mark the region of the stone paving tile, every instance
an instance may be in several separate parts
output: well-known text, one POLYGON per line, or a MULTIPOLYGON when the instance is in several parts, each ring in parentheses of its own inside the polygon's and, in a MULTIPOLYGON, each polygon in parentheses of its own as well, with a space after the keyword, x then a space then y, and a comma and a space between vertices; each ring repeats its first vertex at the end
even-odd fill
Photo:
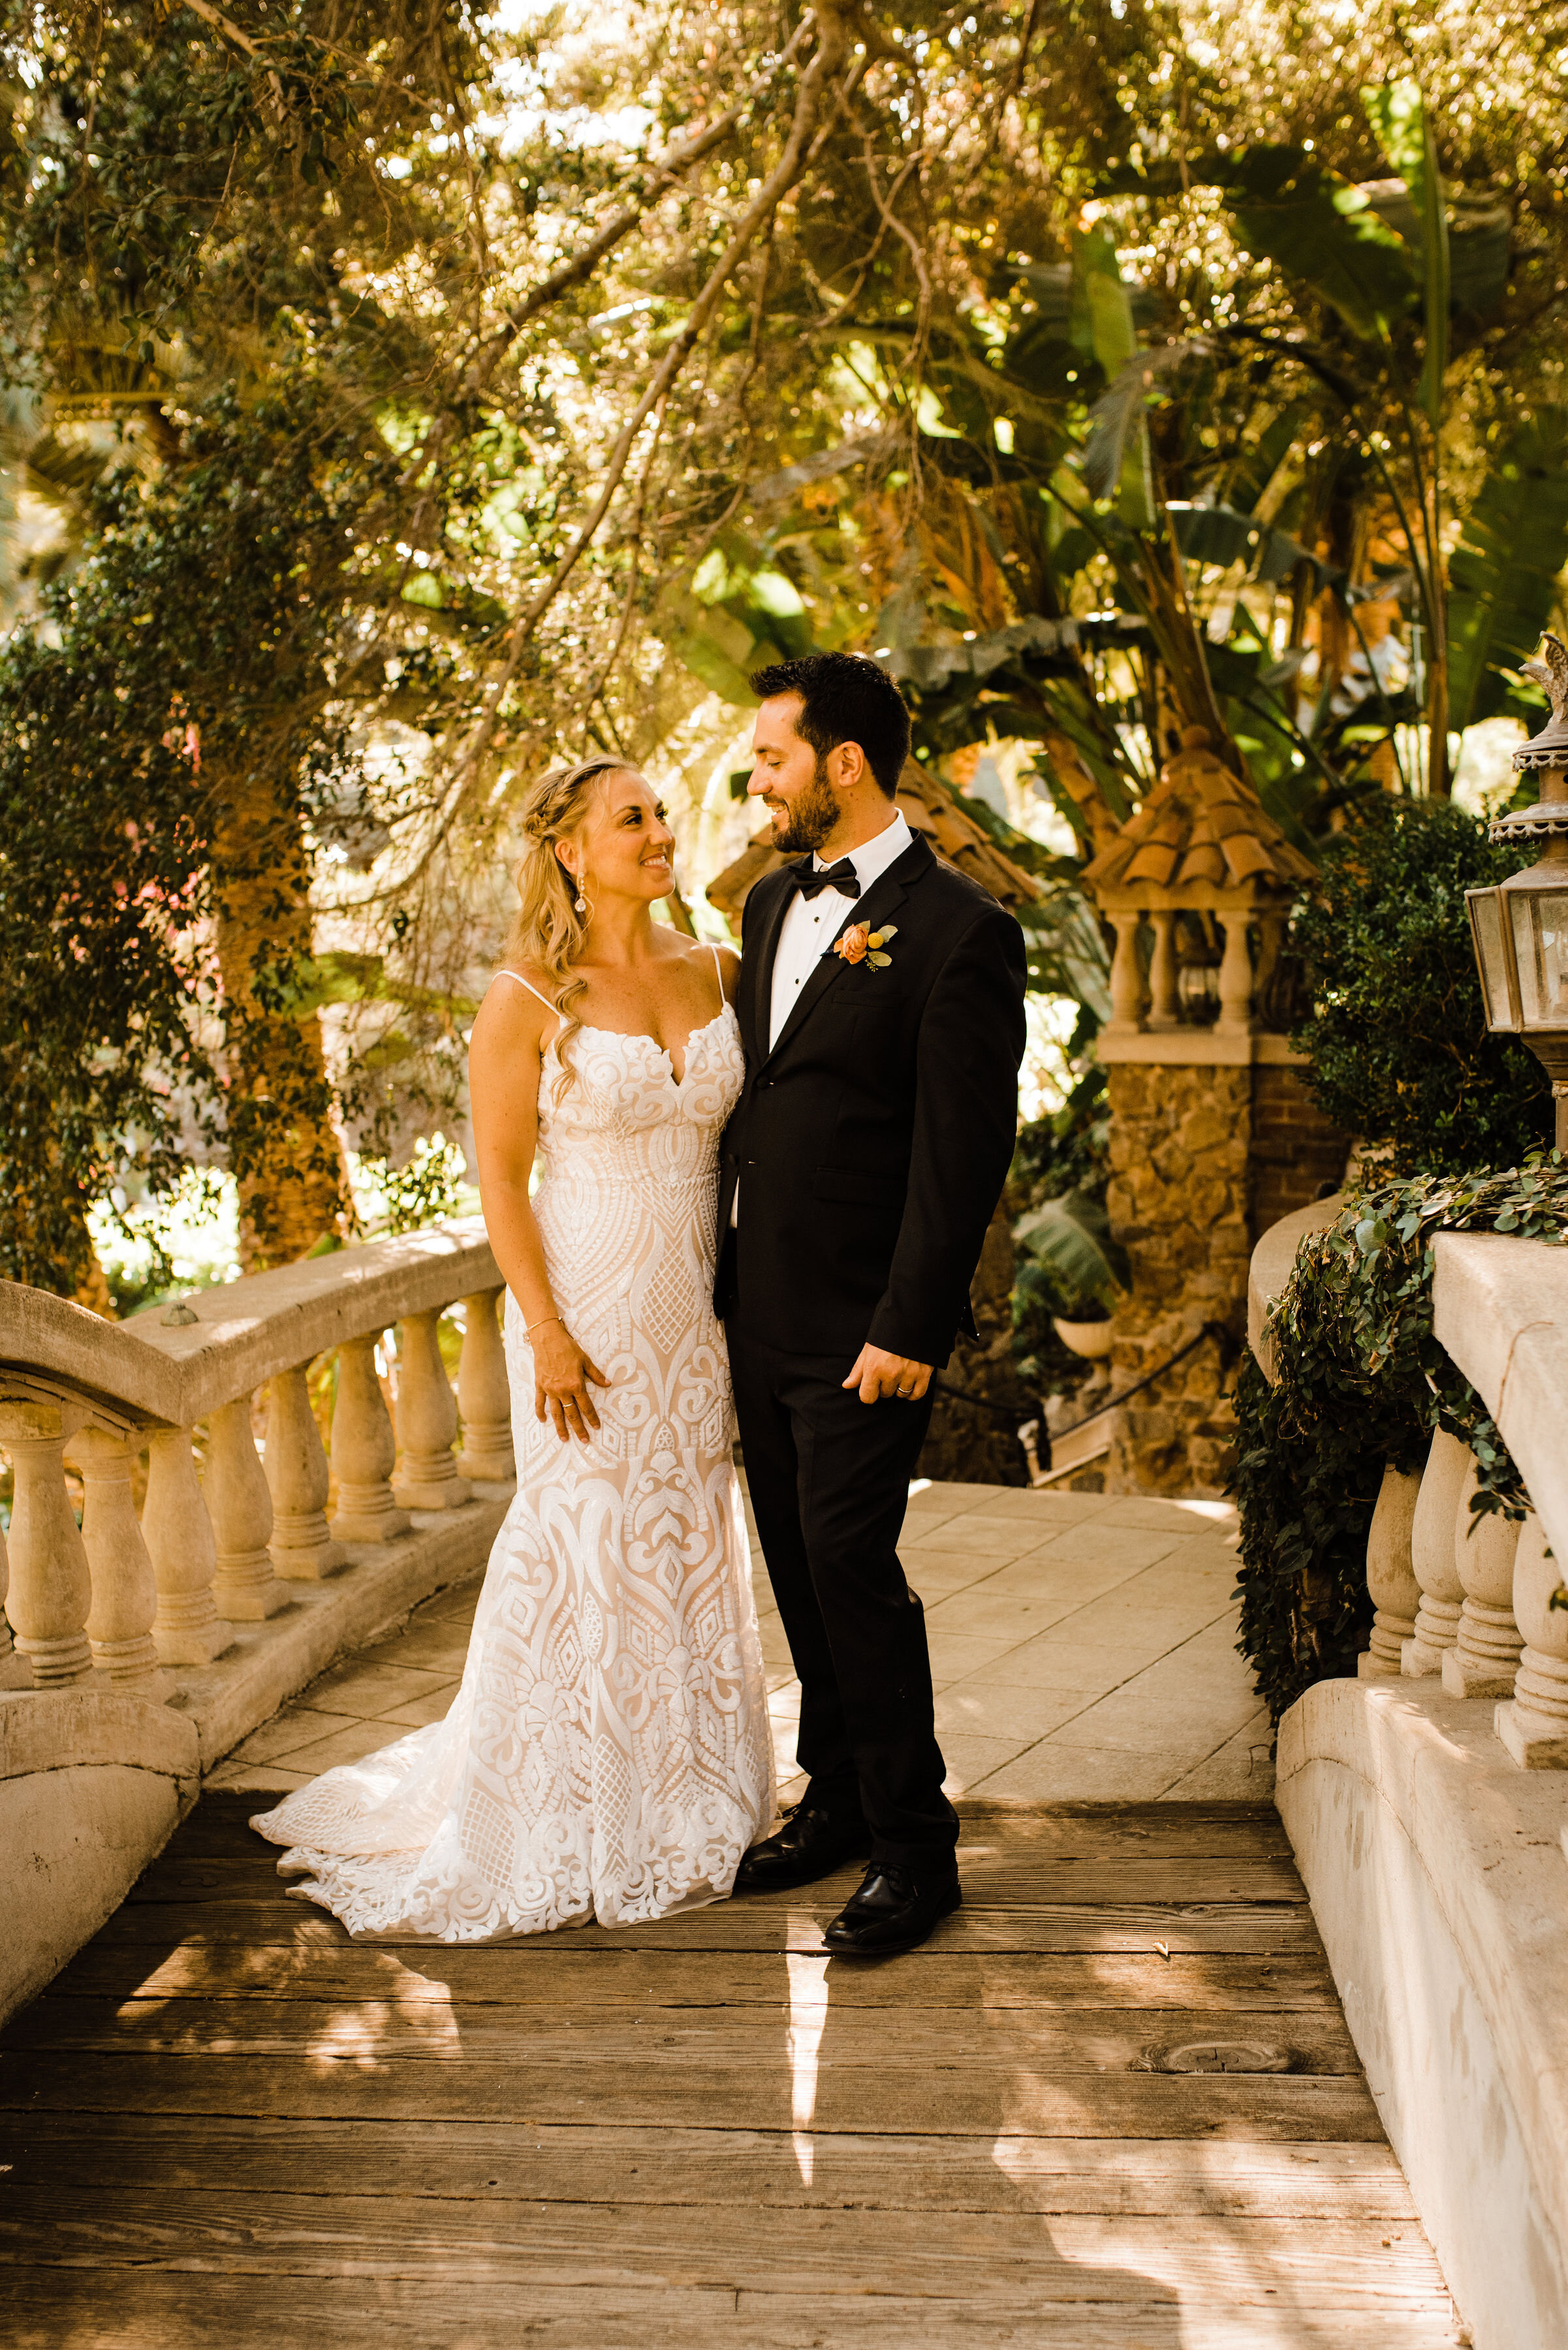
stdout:
POLYGON ((452 1674, 444 1671, 383 1665, 365 1665, 355 1659, 326 1675, 313 1686, 312 1700, 325 1709, 373 1720, 393 1705, 404 1704, 450 1684, 452 1674))
POLYGON ((1015 1796, 1039 1802, 1136 1802, 1156 1800, 1170 1793, 1179 1772, 1168 1760, 1131 1749, 1082 1749, 1061 1746, 1047 1739, 972 1784, 969 1792, 979 1794, 1015 1796))
POLYGON ((401 1732, 394 1724, 366 1719, 290 1753, 287 1767, 312 1776, 340 1764, 354 1762, 382 1747, 393 1743, 401 1732))
MULTIPOLYGON (((1064 1492, 947 1486, 928 1488, 912 1497, 904 1547, 911 1582, 926 1601, 940 1733, 955 1787, 1044 1800, 1266 1799, 1272 1791, 1272 1733, 1235 1651, 1234 1553, 1223 1520, 1169 1503, 1064 1492)), ((405 1627, 335 1669, 221 1764, 211 1783, 279 1794, 445 1713, 456 1693, 480 1586, 478 1578, 421 1607, 405 1627)), ((753 1542, 754 1582, 782 1802, 805 1792, 794 1757, 799 1688, 763 1561, 753 1542)))
POLYGON ((423 1727, 444 1719, 459 1693, 460 1681, 453 1679, 424 1696, 388 1709, 376 1719, 396 1729, 423 1727))
POLYGON ((1238 1517, 1232 1506, 1222 1503, 1197 1503, 1182 1501, 1122 1496, 1109 1498, 1103 1513, 1102 1523, 1111 1526, 1139 1528, 1158 1533, 1171 1531, 1182 1535, 1208 1527, 1223 1534, 1234 1531, 1238 1517))
POLYGON ((1275 1771, 1271 1756, 1273 1735, 1265 1708, 1261 1708, 1233 1736, 1174 1784, 1169 1793, 1173 1799, 1186 1801, 1272 1801, 1275 1771))
POLYGON ((354 1727, 362 1717, 346 1712, 335 1712, 306 1706, 296 1706, 275 1717, 244 1740, 235 1751, 235 1759, 249 1762, 270 1762, 336 1731, 354 1727))

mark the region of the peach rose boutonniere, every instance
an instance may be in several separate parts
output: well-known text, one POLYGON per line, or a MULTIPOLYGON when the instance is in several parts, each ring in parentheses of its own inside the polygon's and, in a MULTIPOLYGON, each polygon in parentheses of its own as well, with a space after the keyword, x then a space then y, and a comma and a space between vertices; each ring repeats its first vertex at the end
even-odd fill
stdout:
POLYGON ((834 943, 831 951, 848 964, 867 963, 875 969, 889 967, 892 958, 882 950, 896 934, 896 926, 889 925, 874 931, 865 923, 857 923, 846 930, 834 943))

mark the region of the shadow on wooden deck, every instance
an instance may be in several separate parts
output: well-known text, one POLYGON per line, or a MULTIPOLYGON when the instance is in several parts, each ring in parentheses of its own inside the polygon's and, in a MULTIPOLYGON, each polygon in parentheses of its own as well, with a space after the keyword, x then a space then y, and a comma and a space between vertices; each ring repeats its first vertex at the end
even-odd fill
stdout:
POLYGON ((114 1919, 5 2034, 0 2066, 0 2334, 12 2350, 154 2350, 301 2343, 474 2350, 524 2341, 572 2350, 821 2350, 1049 2345, 1049 2350, 1247 2350, 1300 2345, 1427 2350, 1459 2340, 1448 2295, 1361 2074, 1278 1817, 1262 1805, 964 1805, 965 1908, 922 1952, 872 1967, 827 1960, 819 1932, 853 1885, 852 1872, 796 1896, 725 1904, 649 1929, 582 1930, 480 1949, 353 1943, 332 1918, 288 1895, 238 1795, 208 1794, 114 1919))

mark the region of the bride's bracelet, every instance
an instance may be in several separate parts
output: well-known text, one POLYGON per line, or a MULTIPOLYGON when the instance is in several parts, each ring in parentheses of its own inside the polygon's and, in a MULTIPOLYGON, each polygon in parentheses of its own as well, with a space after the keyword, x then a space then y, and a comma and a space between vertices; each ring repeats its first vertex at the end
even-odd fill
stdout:
POLYGON ((524 1336, 531 1336, 535 1330, 551 1322, 562 1322, 562 1318, 557 1312, 541 1318, 533 1325, 525 1326, 524 1336))

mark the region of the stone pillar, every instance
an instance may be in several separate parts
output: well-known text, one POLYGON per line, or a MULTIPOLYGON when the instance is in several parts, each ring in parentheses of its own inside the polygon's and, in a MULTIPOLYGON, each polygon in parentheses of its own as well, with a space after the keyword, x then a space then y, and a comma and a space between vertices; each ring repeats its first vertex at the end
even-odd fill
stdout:
MULTIPOLYGON (((1106 1202, 1113 1234, 1128 1253, 1132 1288, 1115 1305, 1112 1387, 1119 1394, 1167 1361, 1210 1322, 1230 1334, 1238 1349, 1244 1339, 1249 1251, 1247 1159, 1250 1135, 1251 1070, 1248 1066, 1173 1065, 1110 1061, 1107 1071, 1112 1173, 1106 1202)), ((1210 1336, 1115 1414, 1106 1490, 1220 1498, 1229 1472, 1235 1420, 1224 1389, 1223 1347, 1210 1336)))
POLYGON ((339 1345, 337 1360, 337 1391, 332 1424, 332 1471, 337 1489, 337 1507, 332 1522, 332 1533, 339 1543, 385 1543, 407 1532, 411 1523, 406 1512, 396 1507, 389 1481, 396 1459, 396 1442, 375 1362, 378 1332, 339 1345))
POLYGON ((9 1549, 10 1577, 6 1606, 17 1652, 28 1659, 35 1686, 50 1687, 82 1682, 92 1678, 92 1656, 86 1627, 92 1598, 88 1562, 65 1483, 64 1446, 86 1415, 54 1402, 11 1399, 0 1403, 0 1441, 11 1456, 15 1477, 9 1549))
POLYGON ((1109 980, 1112 1012, 1106 1033, 1136 1031, 1139 1028, 1145 1000, 1144 978, 1137 951, 1137 941, 1142 917, 1137 911, 1120 911, 1108 914, 1116 939, 1109 980))
POLYGON ((1403 1644, 1413 1638, 1420 1593, 1412 1565, 1412 1525, 1422 1480, 1417 1472, 1401 1471, 1390 1465, 1385 1471, 1368 1535, 1366 1560, 1368 1589, 1376 1609, 1368 1648, 1357 1659, 1359 1679, 1400 1676, 1403 1644))
POLYGON ((459 1476, 452 1448, 457 1435, 457 1408, 440 1352, 438 1309, 406 1317, 401 1326, 397 1397, 399 1435, 403 1462, 393 1490, 400 1506, 412 1510, 438 1510, 458 1506, 471 1499, 471 1485, 459 1476))
POLYGON ((265 1473, 273 1508, 272 1559, 276 1574, 286 1580, 322 1580, 348 1563, 347 1551, 329 1533, 325 1512, 330 1488, 329 1466, 308 1396, 306 1364, 275 1375, 269 1383, 265 1473))
POLYGON ((1568 1768, 1568 1610, 1552 1607, 1552 1597, 1563 1580, 1562 1563, 1549 1553, 1541 1521, 1532 1512, 1521 1530, 1514 1558, 1512 1606, 1524 1641, 1511 1701, 1498 1704, 1494 1717, 1497 1734, 1513 1761, 1522 1768, 1568 1768))
POLYGON ((264 1621, 290 1604, 286 1588, 275 1578, 269 1545, 273 1529, 273 1509, 267 1483, 252 1434, 250 1397, 243 1397, 209 1415, 203 1491, 216 1544, 214 1596, 219 1613, 231 1622, 264 1621))
POLYGON ((1513 1566, 1521 1523, 1497 1513, 1475 1514, 1469 1505, 1478 1484, 1479 1466, 1471 1454, 1459 1498, 1454 1532, 1456 1572, 1464 1593, 1455 1644, 1442 1655, 1441 1672, 1445 1691, 1455 1697, 1502 1699, 1511 1697, 1522 1641, 1512 1610, 1513 1566))
POLYGON ((1148 977, 1150 1003, 1147 1026, 1152 1031, 1173 1030, 1179 1024, 1178 1007, 1178 969, 1174 941, 1175 913, 1169 910, 1155 910, 1150 917, 1154 933, 1154 947, 1148 977))
POLYGON ((1250 910, 1220 910, 1218 918, 1223 927, 1225 942, 1219 977, 1220 1011, 1216 1024, 1216 1034, 1247 1033, 1253 1027, 1252 1007, 1254 981, 1249 940, 1250 910))
POLYGON ((126 1433, 87 1427, 69 1441, 73 1460, 83 1474, 84 1500, 81 1536, 90 1573, 91 1604, 86 1626, 96 1668, 135 1694, 160 1697, 164 1688, 152 1631, 159 1596, 153 1567, 138 1521, 130 1481, 134 1455, 131 1440, 126 1433))
POLYGON ((1456 1565, 1454 1530, 1459 1498, 1470 1461, 1468 1446, 1438 1429, 1433 1434, 1412 1525, 1412 1565, 1421 1594, 1412 1637, 1401 1645, 1401 1670, 1406 1676, 1417 1678, 1440 1671, 1444 1651, 1455 1645, 1464 1593, 1456 1565))
POLYGON ((464 1299, 464 1338, 459 1370, 458 1393, 464 1446, 458 1463, 462 1477, 478 1482, 512 1482, 515 1475, 511 1421, 511 1397, 502 1335, 497 1319, 497 1304, 504 1305, 505 1290, 475 1294, 464 1299))
POLYGON ((167 1665, 200 1666, 213 1660, 233 1645, 234 1633, 219 1616, 213 1587, 217 1571, 215 1537, 196 1471, 189 1429, 159 1430, 151 1439, 148 1483, 142 1515, 142 1533, 152 1565, 159 1596, 153 1635, 160 1658, 167 1665))
POLYGON ((13 1653, 12 1632, 5 1607, 9 1578, 7 1552, 4 1534, 0 1532, 0 1659, 13 1653))

